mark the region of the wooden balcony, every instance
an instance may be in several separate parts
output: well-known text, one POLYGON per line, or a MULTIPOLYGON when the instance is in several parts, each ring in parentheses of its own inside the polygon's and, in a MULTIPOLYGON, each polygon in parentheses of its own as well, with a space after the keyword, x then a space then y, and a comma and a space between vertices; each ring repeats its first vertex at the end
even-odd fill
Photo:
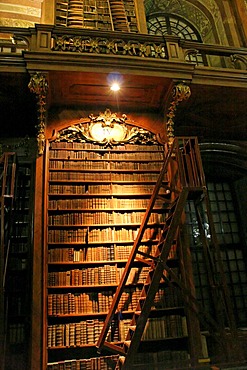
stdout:
MULTIPOLYGON (((236 139, 242 139, 246 133, 247 111, 246 101, 247 97, 247 49, 226 46, 205 44, 183 40, 174 36, 159 37, 143 34, 60 27, 41 24, 29 29, 0 27, 0 78, 9 80, 15 91, 15 101, 22 110, 32 101, 29 94, 23 94, 28 84, 27 79, 35 72, 45 73, 49 81, 49 109, 55 106, 79 107, 84 106, 88 110, 99 111, 106 108, 126 112, 157 114, 162 117, 166 114, 170 93, 176 81, 182 81, 190 86, 192 94, 188 102, 181 104, 176 113, 176 135, 183 136, 192 134, 206 139, 214 137, 236 139), (118 97, 118 103, 114 94, 109 95, 108 76, 113 70, 122 76, 124 90, 118 97)), ((7 120, 11 120, 11 100, 2 93, 1 106, 6 111, 8 104, 10 113, 7 120)))

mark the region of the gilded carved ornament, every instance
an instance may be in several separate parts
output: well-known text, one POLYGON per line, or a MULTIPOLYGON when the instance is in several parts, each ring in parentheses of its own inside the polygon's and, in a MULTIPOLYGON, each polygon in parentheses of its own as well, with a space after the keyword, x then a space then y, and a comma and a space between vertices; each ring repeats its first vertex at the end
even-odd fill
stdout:
POLYGON ((126 124, 127 116, 117 117, 116 113, 112 113, 108 108, 104 113, 100 113, 98 116, 90 115, 89 117, 90 121, 86 123, 81 123, 69 127, 58 132, 57 132, 55 140, 58 141, 65 141, 71 142, 75 141, 80 142, 90 142, 99 144, 105 146, 109 146, 126 143, 153 144, 157 142, 155 135, 143 129, 126 124))
POLYGON ((38 154, 41 155, 44 153, 45 139, 46 114, 46 102, 48 90, 48 83, 46 77, 41 73, 36 72, 31 78, 28 86, 31 92, 35 94, 37 99, 38 122, 38 124, 36 127, 38 131, 37 137, 38 149, 38 154))
POLYGON ((167 59, 167 55, 165 45, 165 43, 155 42, 146 42, 129 40, 118 38, 95 37, 95 38, 85 35, 78 36, 68 35, 59 35, 57 34, 53 36, 53 50, 63 52, 91 53, 96 54, 108 54, 130 56, 135 56, 144 58, 147 57, 152 58, 167 59))
POLYGON ((172 94, 172 100, 169 107, 167 117, 168 119, 166 125, 167 129, 168 143, 169 147, 173 142, 174 138, 174 122, 175 112, 179 103, 185 100, 188 100, 191 94, 191 91, 189 86, 183 83, 178 83, 173 87, 172 94))

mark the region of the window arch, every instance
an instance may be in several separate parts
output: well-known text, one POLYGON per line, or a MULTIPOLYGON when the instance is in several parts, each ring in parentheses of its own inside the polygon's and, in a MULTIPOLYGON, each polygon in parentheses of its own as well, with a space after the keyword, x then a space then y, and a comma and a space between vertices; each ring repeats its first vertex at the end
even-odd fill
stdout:
POLYGON ((147 23, 148 33, 154 35, 161 35, 159 36, 168 35, 175 35, 183 39, 194 41, 202 42, 200 35, 196 28, 186 20, 176 15, 168 14, 152 14, 147 19, 147 23))
MULTIPOLYGON (((186 40, 198 42, 202 42, 202 38, 196 28, 190 23, 186 20, 176 15, 170 14, 158 14, 157 13, 150 15, 147 19, 147 23, 148 33, 151 35, 161 36, 170 35, 174 35, 186 40)), ((195 53, 186 55, 186 61, 195 63, 198 65, 207 65, 206 57, 201 54, 195 53)))

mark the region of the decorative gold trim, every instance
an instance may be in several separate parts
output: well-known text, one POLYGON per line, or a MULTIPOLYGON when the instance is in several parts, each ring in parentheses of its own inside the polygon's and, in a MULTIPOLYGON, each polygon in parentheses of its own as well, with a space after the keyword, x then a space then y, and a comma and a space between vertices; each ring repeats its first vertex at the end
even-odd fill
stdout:
POLYGON ((57 133, 55 141, 67 141, 71 142, 75 141, 80 142, 91 142, 99 144, 103 146, 111 146, 124 143, 141 144, 153 144, 157 143, 156 136, 152 133, 143 129, 126 124, 127 116, 117 117, 116 113, 111 113, 110 109, 106 109, 104 113, 100 113, 98 116, 90 115, 89 118, 89 122, 81 123, 69 127, 62 130, 57 133))
POLYGON ((48 89, 48 83, 45 75, 41 73, 37 72, 31 77, 29 84, 27 85, 32 93, 36 94, 37 102, 38 120, 38 124, 36 127, 38 131, 37 137, 38 147, 38 154, 41 155, 44 153, 45 141, 46 114, 46 104, 48 89))
POLYGON ((166 126, 167 126, 168 145, 170 146, 173 142, 174 138, 174 122, 175 112, 179 103, 184 100, 188 100, 191 94, 191 92, 190 87, 183 82, 179 82, 173 87, 172 94, 172 99, 173 99, 168 110, 169 111, 167 115, 168 119, 166 126))
POLYGON ((168 59, 166 48, 166 44, 160 41, 156 42, 152 41, 132 40, 121 38, 114 38, 102 36, 103 37, 95 37, 88 35, 67 35, 57 33, 53 35, 53 46, 52 50, 62 52, 69 52, 101 54, 109 54, 127 56, 132 56, 144 58, 148 57, 149 58, 168 59))

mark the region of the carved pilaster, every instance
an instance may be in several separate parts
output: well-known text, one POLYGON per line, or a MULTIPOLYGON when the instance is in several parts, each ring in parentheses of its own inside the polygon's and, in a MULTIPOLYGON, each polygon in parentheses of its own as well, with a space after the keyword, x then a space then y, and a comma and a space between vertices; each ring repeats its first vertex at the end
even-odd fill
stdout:
POLYGON ((31 92, 35 94, 37 99, 38 122, 38 124, 36 127, 38 131, 37 135, 38 151, 38 155, 42 155, 44 151, 45 139, 46 116, 46 107, 48 88, 48 83, 45 75, 41 73, 38 72, 31 76, 31 78, 28 86, 31 92))
POLYGON ((168 145, 170 146, 172 144, 174 137, 174 122, 175 112, 179 103, 184 100, 190 99, 189 98, 191 94, 191 91, 189 86, 182 82, 178 82, 173 88, 172 93, 172 100, 169 107, 167 117, 168 118, 166 126, 167 126, 168 145))

